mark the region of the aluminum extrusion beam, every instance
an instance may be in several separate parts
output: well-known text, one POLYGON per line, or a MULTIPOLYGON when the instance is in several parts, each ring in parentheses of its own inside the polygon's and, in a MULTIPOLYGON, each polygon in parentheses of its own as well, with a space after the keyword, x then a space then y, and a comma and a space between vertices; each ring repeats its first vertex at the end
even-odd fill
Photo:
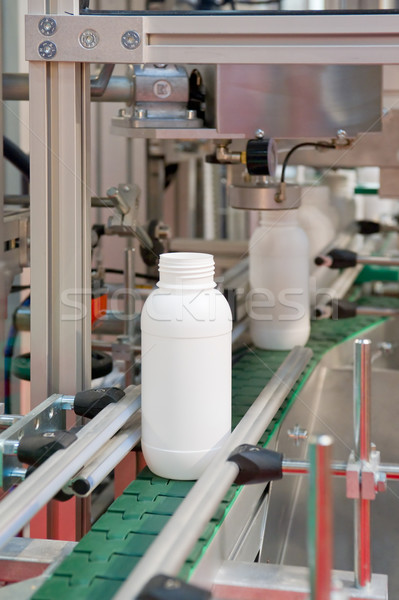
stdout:
POLYGON ((238 475, 238 466, 234 463, 226 460, 232 451, 242 443, 257 443, 291 389, 300 374, 308 363, 313 353, 309 348, 295 347, 288 356, 250 408, 171 518, 117 593, 114 600, 131 600, 136 597, 147 582, 152 576, 161 573, 176 575, 227 491, 238 475))
POLYGON ((122 63, 156 63, 217 64, 399 64, 399 14, 382 12, 371 14, 353 14, 251 15, 228 14, 212 15, 168 15, 158 16, 147 13, 121 16, 105 15, 56 16, 57 30, 51 38, 42 35, 39 30, 40 15, 27 15, 26 20, 26 59, 30 61, 43 60, 39 54, 39 44, 50 40, 56 52, 47 62, 61 61, 101 63, 109 62, 122 63), (98 43, 89 49, 82 47, 79 39, 82 32, 87 29, 97 32, 98 43), (121 42, 123 34, 131 31, 137 34, 137 47, 128 50, 121 42))
MULTIPOLYGON (((30 150, 31 172, 30 182, 31 214, 31 346, 34 350, 31 359, 31 402, 33 407, 53 393, 62 390, 69 395, 89 387, 91 376, 91 281, 90 277, 91 265, 90 199, 89 192, 90 168, 88 160, 90 117, 90 81, 89 64, 31 62, 29 66, 30 88, 30 150)), ((79 2, 75 0, 57 0, 50 3, 45 0, 29 0, 29 12, 48 11, 58 19, 57 12, 79 13, 79 2)))
POLYGON ((126 396, 119 401, 106 407, 83 428, 77 434, 77 440, 66 449, 58 451, 49 458, 21 484, 0 502, 0 547, 20 531, 30 520, 84 465, 132 416, 139 408, 141 403, 140 394, 140 386, 126 391, 126 396))

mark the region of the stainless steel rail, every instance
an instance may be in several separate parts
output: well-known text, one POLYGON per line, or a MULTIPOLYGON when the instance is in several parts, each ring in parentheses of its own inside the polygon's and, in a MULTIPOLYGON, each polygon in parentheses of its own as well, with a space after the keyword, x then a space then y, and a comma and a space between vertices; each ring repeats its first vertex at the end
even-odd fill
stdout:
POLYGON ((291 352, 242 419, 200 478, 195 484, 187 496, 117 593, 114 600, 131 600, 136 597, 151 577, 162 572, 171 575, 177 575, 192 548, 229 488, 238 475, 238 465, 226 460, 232 451, 242 443, 257 443, 291 389, 297 379, 308 363, 312 355, 312 350, 296 346, 291 352))
POLYGON ((86 463, 132 416, 140 407, 140 387, 126 389, 126 396, 117 403, 107 406, 83 428, 78 432, 76 441, 66 449, 58 451, 46 461, 22 483, 5 497, 0 503, 0 547, 20 531, 30 520, 86 463))
POLYGON ((132 449, 139 442, 141 435, 141 411, 138 411, 129 421, 124 428, 119 431, 113 438, 108 441, 73 479, 71 487, 76 496, 87 497, 121 461, 132 449))

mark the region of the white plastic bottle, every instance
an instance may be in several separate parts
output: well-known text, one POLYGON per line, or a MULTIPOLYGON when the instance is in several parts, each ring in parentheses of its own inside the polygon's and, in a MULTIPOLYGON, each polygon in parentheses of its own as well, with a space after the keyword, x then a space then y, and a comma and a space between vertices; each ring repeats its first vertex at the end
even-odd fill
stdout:
POLYGON ((297 209, 289 210, 270 210, 261 212, 260 225, 254 232, 249 243, 250 282, 251 288, 248 298, 247 308, 250 319, 250 332, 253 343, 259 348, 274 350, 290 350, 296 345, 303 345, 307 342, 310 332, 308 240, 306 234, 298 225, 297 209))
POLYGON ((231 431, 231 339, 232 317, 229 305, 223 295, 215 288, 213 255, 199 253, 167 253, 160 256, 159 268, 160 276, 158 287, 150 295, 144 305, 141 318, 142 340, 142 449, 149 468, 156 474, 166 478, 189 480, 198 478, 214 454, 231 431))

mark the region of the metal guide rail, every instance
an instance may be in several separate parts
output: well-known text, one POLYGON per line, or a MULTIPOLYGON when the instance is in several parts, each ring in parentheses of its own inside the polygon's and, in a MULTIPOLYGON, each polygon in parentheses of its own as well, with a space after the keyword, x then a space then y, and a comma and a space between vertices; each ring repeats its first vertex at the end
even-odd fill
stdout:
MULTIPOLYGON (((155 476, 146 468, 94 525, 91 530, 81 541, 34 596, 34 600, 63 600, 112 598, 193 486, 193 482, 166 480, 155 476)), ((233 368, 233 420, 235 426, 286 357, 287 353, 255 350, 248 347, 233 368)), ((335 345, 382 320, 371 316, 358 316, 343 322, 323 321, 314 323, 309 344, 315 354, 301 379, 296 385, 262 437, 261 444, 267 445, 311 373, 324 354, 335 345)), ((187 579, 197 566, 219 527, 240 493, 242 487, 233 485, 196 544, 180 573, 182 577, 187 579)))
POLYGON ((26 17, 26 59, 30 61, 61 61, 103 63, 172 63, 211 64, 394 64, 398 62, 396 51, 399 44, 398 27, 399 15, 397 11, 379 11, 348 14, 338 12, 326 14, 308 13, 273 14, 227 13, 169 13, 158 15, 151 12, 120 13, 115 15, 110 10, 100 14, 56 15, 31 14, 26 17))

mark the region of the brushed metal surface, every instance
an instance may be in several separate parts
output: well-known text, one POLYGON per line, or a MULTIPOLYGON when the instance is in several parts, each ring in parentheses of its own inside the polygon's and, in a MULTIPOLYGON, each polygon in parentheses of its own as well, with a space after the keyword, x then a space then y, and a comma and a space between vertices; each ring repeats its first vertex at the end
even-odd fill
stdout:
POLYGON ((323 136, 335 136, 338 129, 343 129, 351 136, 360 132, 380 130, 382 72, 380 66, 348 65, 251 65, 217 65, 217 130, 221 133, 243 133, 252 138, 257 129, 262 129, 268 137, 289 138, 323 136))
MULTIPOLYGON (((307 454, 307 442, 297 446, 288 438, 287 430, 298 424, 307 429, 309 433, 328 433, 334 437, 334 460, 347 460, 350 450, 354 448, 352 391, 353 383, 353 340, 336 347, 327 354, 316 369, 288 415, 279 433, 278 450, 291 458, 305 458, 307 454)), ((382 462, 399 463, 398 425, 399 419, 399 349, 398 345, 399 323, 391 320, 364 333, 361 337, 372 339, 372 414, 371 439, 380 451, 382 462), (382 341, 393 342, 394 353, 386 357, 378 348, 377 344, 382 341)), ((294 566, 305 566, 307 562, 307 506, 308 484, 306 476, 289 476, 274 484, 272 489, 262 557, 261 561, 294 566)), ((371 507, 372 530, 371 535, 372 565, 373 573, 388 574, 389 598, 399 598, 399 573, 397 567, 399 559, 399 482, 389 481, 387 493, 378 494, 371 507)), ((333 482, 334 498, 334 569, 353 570, 353 501, 345 498, 345 478, 335 478, 333 482)))

